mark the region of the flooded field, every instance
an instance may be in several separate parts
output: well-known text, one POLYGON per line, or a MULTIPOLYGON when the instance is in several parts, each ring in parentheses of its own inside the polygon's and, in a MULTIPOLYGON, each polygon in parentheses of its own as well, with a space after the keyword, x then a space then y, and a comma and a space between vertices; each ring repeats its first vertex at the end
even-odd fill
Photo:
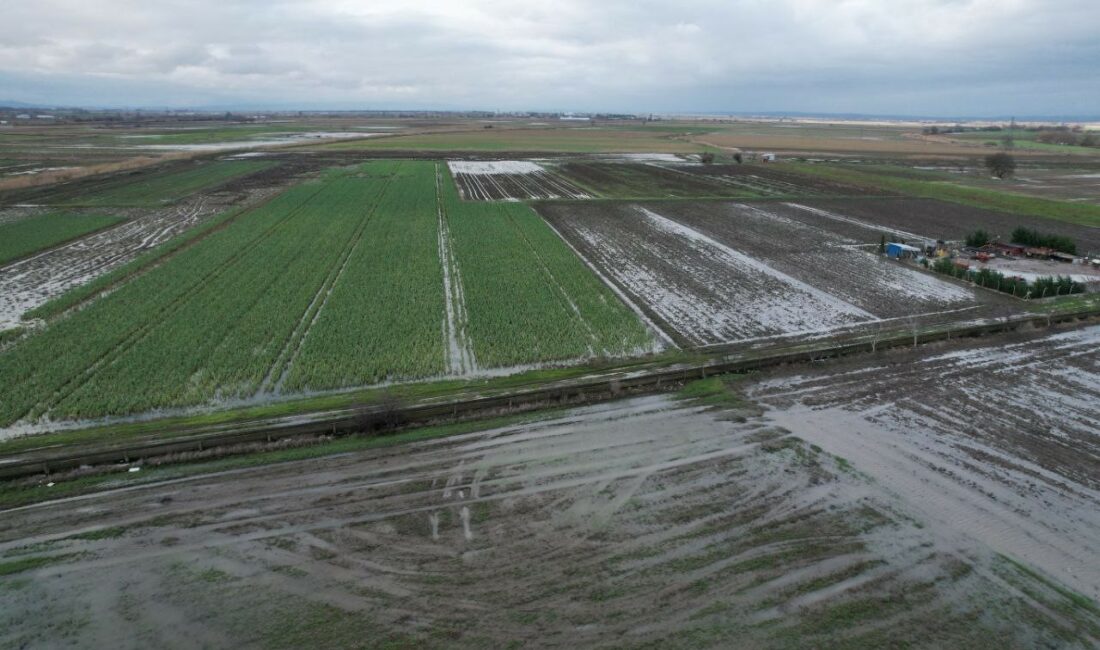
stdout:
POLYGON ((151 249, 213 216, 221 206, 201 197, 175 206, 143 213, 120 225, 0 267, 0 329, 18 325, 23 313, 132 260, 143 252, 151 249))
POLYGON ((940 353, 902 354, 881 363, 769 379, 756 384, 749 393, 771 408, 770 419, 805 440, 846 459, 902 502, 906 510, 928 524, 947 543, 962 547, 980 545, 1031 564, 1092 599, 1100 599, 1100 335, 1100 325, 1047 336, 987 344, 940 353))
POLYGON ((1099 641, 1100 435, 1100 326, 1009 341, 1009 345, 961 343, 745 379, 726 387, 718 378, 692 384, 678 396, 645 397, 560 412, 540 421, 324 458, 134 486, 0 513, 0 647, 160 647, 182 645, 285 647, 459 646, 770 647, 1093 647, 1099 641))

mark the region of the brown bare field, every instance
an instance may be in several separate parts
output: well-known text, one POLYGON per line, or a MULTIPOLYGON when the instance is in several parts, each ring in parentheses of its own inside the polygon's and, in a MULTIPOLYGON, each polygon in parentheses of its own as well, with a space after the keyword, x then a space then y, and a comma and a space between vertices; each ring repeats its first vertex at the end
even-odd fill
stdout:
POLYGON ((195 157, 198 154, 181 152, 159 156, 140 156, 114 162, 103 163, 52 171, 8 177, 0 179, 0 191, 17 190, 46 186, 84 178, 103 176, 125 171, 130 171, 148 168, 173 160, 181 160, 195 157))

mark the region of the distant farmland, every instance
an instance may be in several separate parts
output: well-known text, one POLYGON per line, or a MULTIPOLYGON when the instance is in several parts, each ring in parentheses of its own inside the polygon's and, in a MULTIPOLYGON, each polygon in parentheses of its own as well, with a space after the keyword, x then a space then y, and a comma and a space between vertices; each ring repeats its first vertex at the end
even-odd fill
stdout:
POLYGON ((275 164, 267 161, 243 160, 222 160, 171 165, 167 167, 112 175, 99 180, 89 180, 60 189, 54 187, 38 188, 12 192, 12 197, 22 202, 75 207, 156 207, 171 203, 200 190, 209 189, 238 178, 270 168, 275 164))
POLYGON ((591 128, 500 128, 427 134, 415 134, 373 138, 330 144, 317 147, 322 150, 383 150, 500 152, 513 151, 586 153, 609 152, 696 152, 708 150, 708 146, 681 140, 663 131, 629 130, 595 127, 591 128))

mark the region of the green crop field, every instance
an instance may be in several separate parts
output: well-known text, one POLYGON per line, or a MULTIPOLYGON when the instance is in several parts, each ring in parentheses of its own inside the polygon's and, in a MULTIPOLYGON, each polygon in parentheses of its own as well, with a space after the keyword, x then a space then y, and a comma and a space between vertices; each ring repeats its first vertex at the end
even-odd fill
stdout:
POLYGON ((379 163, 364 166, 364 176, 358 183, 374 189, 369 202, 364 202, 361 229, 350 241, 344 271, 335 284, 307 336, 286 382, 289 389, 328 388, 375 383, 391 378, 426 377, 444 372, 444 351, 441 330, 444 312, 443 276, 438 255, 433 163, 379 163))
POLYGON ((53 212, 47 214, 31 217, 10 223, 0 224, 0 265, 55 246, 95 231, 106 228, 126 220, 125 217, 99 214, 83 215, 60 212, 53 212))
POLYGON ((55 204, 94 207, 154 207, 173 202, 199 190, 217 185, 271 167, 274 163, 266 161, 219 161, 200 164, 181 170, 155 171, 133 176, 122 176, 103 186, 95 187, 59 198, 55 204))
POLYGON ((461 202, 450 178, 442 185, 442 200, 458 267, 461 271, 473 348, 478 362, 494 366, 520 364, 542 359, 560 360, 588 355, 618 355, 647 348, 653 344, 646 329, 561 241, 555 233, 527 205, 505 202, 461 202))
POLYGON ((467 373, 474 370, 635 353, 653 348, 649 332, 527 205, 463 202, 437 162, 380 162, 329 171, 318 180, 298 184, 125 283, 87 307, 58 319, 5 350, 0 368, 0 424, 39 417, 86 418, 269 397, 280 394, 467 373), (454 370, 452 337, 476 363, 454 370))

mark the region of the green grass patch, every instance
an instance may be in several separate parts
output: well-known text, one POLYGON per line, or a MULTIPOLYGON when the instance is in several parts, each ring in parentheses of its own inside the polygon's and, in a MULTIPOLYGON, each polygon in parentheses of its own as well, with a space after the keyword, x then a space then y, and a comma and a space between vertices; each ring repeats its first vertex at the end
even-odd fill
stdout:
POLYGON ((120 526, 115 526, 73 535, 69 539, 97 541, 95 540, 114 539, 118 538, 125 534, 127 528, 120 526))
POLYGON ((0 265, 28 256, 39 251, 55 247, 61 244, 126 221, 126 217, 100 214, 83 215, 64 212, 52 212, 43 215, 31 217, 0 225, 0 265))
POLYGON ((753 403, 746 400, 736 392, 735 384, 743 379, 744 375, 730 375, 726 374, 697 380, 687 383, 675 395, 680 399, 690 401, 696 404, 733 409, 744 409, 754 407, 753 403))
POLYGON ((32 556, 24 557, 13 560, 0 562, 0 576, 7 576, 45 567, 72 559, 80 554, 66 554, 64 555, 42 556, 32 556))
POLYGON ((49 319, 84 302, 107 289, 138 275, 159 260, 188 246, 251 208, 236 208, 222 213, 195 226, 110 272, 81 285, 25 313, 23 319, 49 319))
POLYGON ((20 326, 0 331, 0 346, 15 340, 21 337, 26 332, 26 328, 21 326, 20 326))

